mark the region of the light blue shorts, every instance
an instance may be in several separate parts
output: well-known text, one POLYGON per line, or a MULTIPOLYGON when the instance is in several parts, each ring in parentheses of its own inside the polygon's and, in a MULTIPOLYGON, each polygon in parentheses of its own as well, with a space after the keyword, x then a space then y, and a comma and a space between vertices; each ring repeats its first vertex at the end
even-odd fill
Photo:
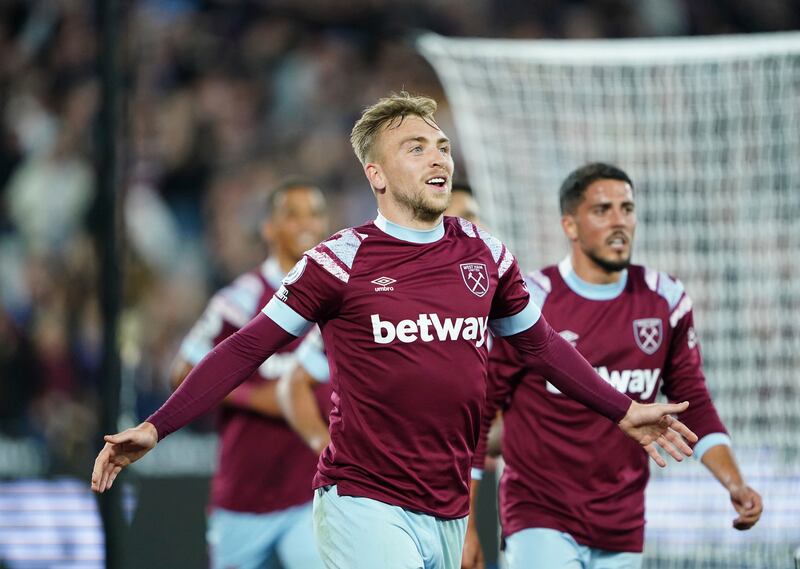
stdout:
POLYGON ((221 509, 214 509, 210 515, 207 536, 212 569, 261 569, 271 566, 269 561, 277 556, 284 569, 322 569, 324 566, 315 545, 312 524, 312 506, 310 502, 303 505, 265 514, 242 513, 221 509))
POLYGON ((315 491, 314 504, 314 528, 320 553, 327 569, 459 569, 466 529, 467 517, 449 520, 411 511, 368 498, 344 496, 339 496, 335 485, 315 491))
POLYGON ((505 560, 508 569, 640 569, 642 564, 642 553, 608 551, 580 545, 570 534, 555 530, 543 528, 532 528, 519 531, 506 538, 505 560))

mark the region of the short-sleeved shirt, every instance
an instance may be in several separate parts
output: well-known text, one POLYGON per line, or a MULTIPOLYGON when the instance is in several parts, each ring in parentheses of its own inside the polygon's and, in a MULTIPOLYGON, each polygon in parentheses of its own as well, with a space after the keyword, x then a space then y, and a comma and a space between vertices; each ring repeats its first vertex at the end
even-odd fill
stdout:
MULTIPOLYGON (((269 417, 231 405, 222 405, 218 411, 218 431, 220 436, 217 466, 212 482, 210 506, 241 512, 267 513, 306 503, 313 497, 311 483, 316 470, 317 457, 283 419, 269 417)), ((182 343, 180 353, 188 363, 195 365, 215 346, 244 325, 256 315, 278 288, 284 275, 275 259, 270 258, 256 269, 241 276, 213 296, 203 314, 182 343)), ((295 350, 300 342, 299 338, 268 359, 244 384, 258 385, 279 379, 296 361, 295 350)), ((323 386, 317 393, 325 414, 329 408, 329 388, 323 386)))
POLYGON ((395 225, 379 215, 376 221, 342 231, 308 252, 263 311, 286 330, 298 334, 318 321, 330 366, 333 408, 330 417, 331 442, 320 457, 315 487, 336 484, 340 495, 361 496, 447 519, 462 517, 468 513, 470 463, 479 433, 482 407, 485 400, 489 327, 503 336, 529 329, 538 319, 539 311, 532 302, 514 258, 500 241, 463 219, 447 217, 432 231, 416 231, 395 225))
MULTIPOLYGON (((558 392, 538 370, 525 366, 506 342, 499 341, 491 353, 490 397, 502 402, 504 423, 503 454, 506 464, 500 487, 501 522, 506 536, 526 528, 543 527, 568 532, 581 544, 613 551, 642 551, 644 532, 644 491, 649 475, 648 456, 637 443, 626 436, 614 424, 558 392)), ((568 258, 560 264, 526 275, 529 291, 548 322, 592 364, 602 378, 640 403, 653 403, 660 389, 673 401, 690 400, 690 408, 682 419, 701 439, 698 445, 727 441, 727 434, 708 396, 692 314, 692 302, 679 281, 662 272, 634 265, 624 272, 618 284, 594 285, 578 279, 568 258)))

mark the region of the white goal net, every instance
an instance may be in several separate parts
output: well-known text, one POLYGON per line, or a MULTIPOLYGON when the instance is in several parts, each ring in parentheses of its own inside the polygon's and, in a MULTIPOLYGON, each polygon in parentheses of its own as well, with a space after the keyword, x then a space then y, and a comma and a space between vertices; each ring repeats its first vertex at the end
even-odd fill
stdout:
POLYGON ((683 281, 693 299, 709 385, 749 483, 764 496, 765 511, 759 526, 743 534, 730 528, 734 513, 726 494, 706 470, 696 463, 676 465, 654 475, 649 490, 645 568, 790 569, 793 549, 800 543, 800 33, 643 40, 549 41, 450 39, 428 34, 418 39, 418 47, 440 76, 454 115, 465 166, 490 228, 510 245, 525 270, 560 261, 568 249, 559 225, 558 188, 565 175, 588 161, 608 161, 625 169, 634 180, 639 222, 634 261, 671 272, 683 281))

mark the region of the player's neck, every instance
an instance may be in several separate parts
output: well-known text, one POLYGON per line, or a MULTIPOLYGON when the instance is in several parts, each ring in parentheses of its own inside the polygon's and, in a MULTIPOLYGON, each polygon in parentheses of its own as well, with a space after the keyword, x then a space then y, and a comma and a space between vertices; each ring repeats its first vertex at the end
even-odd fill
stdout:
POLYGON ((599 266, 586 255, 577 254, 573 251, 570 260, 574 273, 583 281, 587 283, 601 285, 618 283, 622 277, 624 270, 610 272, 599 266))
POLYGON ((410 209, 389 199, 385 199, 378 203, 378 211, 386 220, 398 226, 409 229, 423 231, 428 231, 436 228, 442 223, 443 217, 441 214, 435 220, 429 221, 422 220, 416 217, 410 209))

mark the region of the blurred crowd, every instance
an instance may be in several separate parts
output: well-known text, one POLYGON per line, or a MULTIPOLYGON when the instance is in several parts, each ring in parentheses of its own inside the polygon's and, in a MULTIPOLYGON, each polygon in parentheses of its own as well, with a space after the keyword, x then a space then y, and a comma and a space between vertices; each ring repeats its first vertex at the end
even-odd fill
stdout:
MULTIPOLYGON (((297 174, 315 181, 329 194, 335 228, 368 220, 374 213, 369 191, 349 144, 349 130, 362 108, 386 93, 403 89, 444 99, 434 72, 414 51, 409 39, 416 30, 429 29, 448 35, 545 38, 624 37, 769 31, 800 28, 800 9, 795 0, 734 0, 711 2, 684 0, 245 0, 120 0, 120 108, 118 213, 123 242, 120 253, 123 288, 120 341, 123 370, 123 410, 135 421, 147 416, 168 394, 168 369, 179 343, 213 290, 259 262, 266 254, 257 230, 267 191, 284 177, 297 174)), ((98 426, 102 321, 99 303, 98 223, 115 213, 98 208, 94 161, 100 88, 97 72, 99 44, 94 3, 88 0, 3 0, 0 9, 0 442, 27 440, 45 457, 43 474, 85 473, 94 453, 98 426)), ((445 102, 439 115, 444 131, 456 134, 445 102)), ((7 472, 0 445, 0 474, 7 472)))

